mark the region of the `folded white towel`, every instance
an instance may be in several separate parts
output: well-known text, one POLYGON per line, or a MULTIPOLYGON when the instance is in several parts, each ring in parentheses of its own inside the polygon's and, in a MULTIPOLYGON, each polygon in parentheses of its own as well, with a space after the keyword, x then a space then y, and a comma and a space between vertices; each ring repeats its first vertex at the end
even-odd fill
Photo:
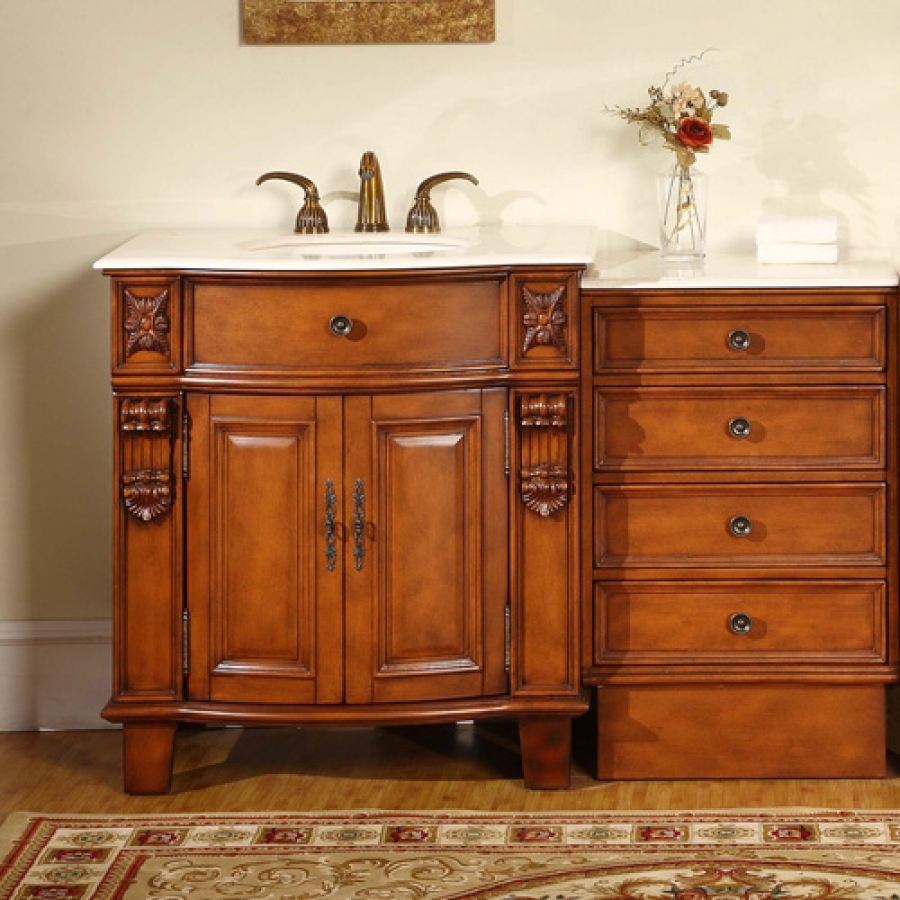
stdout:
POLYGON ((836 218, 832 216, 814 217, 792 216, 770 216, 760 218, 757 223, 756 236, 757 244, 799 243, 806 244, 833 244, 837 242, 838 227, 836 218))
POLYGON ((832 264, 838 262, 839 251, 837 244, 768 243, 757 245, 757 259, 759 263, 768 264, 832 264))

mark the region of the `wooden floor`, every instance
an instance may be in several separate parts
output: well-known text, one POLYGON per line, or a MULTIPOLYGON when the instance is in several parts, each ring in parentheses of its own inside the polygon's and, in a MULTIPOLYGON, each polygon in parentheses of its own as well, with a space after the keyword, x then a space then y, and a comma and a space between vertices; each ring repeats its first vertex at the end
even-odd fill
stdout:
POLYGON ((588 774, 590 762, 579 745, 571 790, 555 792, 526 791, 522 784, 514 727, 460 725, 422 728, 327 730, 260 729, 188 729, 178 733, 173 791, 162 797, 128 797, 121 792, 120 735, 117 731, 0 734, 0 820, 13 810, 59 813, 144 813, 212 811, 395 809, 536 810, 754 808, 763 807, 900 808, 900 759, 890 757, 891 774, 884 780, 707 781, 599 783, 588 774))

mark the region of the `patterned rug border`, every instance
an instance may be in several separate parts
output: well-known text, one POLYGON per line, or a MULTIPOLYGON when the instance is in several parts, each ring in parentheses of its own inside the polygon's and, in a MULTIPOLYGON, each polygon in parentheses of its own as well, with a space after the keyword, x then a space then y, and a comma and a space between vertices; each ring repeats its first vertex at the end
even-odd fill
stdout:
POLYGON ((421 825, 457 825, 461 822, 475 821, 479 824, 524 825, 542 824, 583 826, 603 821, 632 826, 641 823, 668 823, 701 824, 732 819, 760 823, 808 819, 828 820, 828 824, 896 820, 897 839, 900 843, 900 808, 853 809, 797 806, 793 807, 733 807, 678 810, 629 810, 607 809, 539 811, 450 809, 432 810, 415 810, 364 808, 341 810, 300 810, 137 813, 80 813, 16 811, 9 813, 0 826, 0 873, 13 847, 20 841, 29 821, 61 824, 67 823, 77 827, 88 825, 127 828, 165 827, 169 824, 185 827, 213 826, 230 823, 252 826, 289 823, 298 820, 329 827, 346 822, 391 825, 402 823, 421 825))
POLYGON ((790 891, 828 882, 837 892, 813 896, 897 899, 900 895, 900 810, 779 807, 746 809, 513 811, 364 809, 311 811, 120 814, 11 813, 0 826, 0 900, 134 900, 157 895, 194 900, 219 897, 213 871, 233 887, 252 877, 269 886, 286 879, 271 898, 289 898, 299 871, 334 898, 401 896, 513 900, 534 889, 557 891, 553 895, 643 899, 635 885, 653 885, 670 897, 694 899, 724 892, 735 899, 792 896, 790 891), (361 883, 372 878, 375 894, 368 894, 361 883), (858 893, 843 893, 850 884, 858 893))

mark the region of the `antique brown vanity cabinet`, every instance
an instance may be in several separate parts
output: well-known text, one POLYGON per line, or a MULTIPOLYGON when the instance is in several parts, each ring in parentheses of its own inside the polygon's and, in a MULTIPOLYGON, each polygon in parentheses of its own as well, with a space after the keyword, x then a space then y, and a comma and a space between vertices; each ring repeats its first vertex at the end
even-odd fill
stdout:
POLYGON ((177 722, 253 725, 376 725, 449 722, 478 717, 518 718, 526 784, 540 789, 568 784, 570 719, 587 708, 580 687, 578 635, 578 514, 573 498, 578 466, 574 445, 578 396, 578 285, 581 266, 477 267, 422 271, 196 271, 183 267, 129 267, 109 260, 100 264, 112 277, 112 352, 116 447, 115 682, 105 717, 124 724, 125 786, 132 793, 167 791, 177 722))
POLYGON ((583 293, 584 442, 583 471, 593 473, 593 491, 583 495, 585 555, 584 630, 585 682, 597 688, 598 778, 855 777, 885 774, 885 685, 897 678, 896 290, 891 272, 879 285, 795 287, 748 283, 732 289, 695 283, 631 287, 612 285, 583 293))

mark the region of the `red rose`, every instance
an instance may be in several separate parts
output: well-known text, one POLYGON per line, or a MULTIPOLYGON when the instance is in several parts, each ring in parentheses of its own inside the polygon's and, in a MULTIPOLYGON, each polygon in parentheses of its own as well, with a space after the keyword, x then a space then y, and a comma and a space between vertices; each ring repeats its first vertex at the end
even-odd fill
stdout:
POLYGON ((713 137, 711 128, 707 121, 699 117, 686 117, 680 122, 676 137, 688 148, 697 148, 711 144, 713 137))

